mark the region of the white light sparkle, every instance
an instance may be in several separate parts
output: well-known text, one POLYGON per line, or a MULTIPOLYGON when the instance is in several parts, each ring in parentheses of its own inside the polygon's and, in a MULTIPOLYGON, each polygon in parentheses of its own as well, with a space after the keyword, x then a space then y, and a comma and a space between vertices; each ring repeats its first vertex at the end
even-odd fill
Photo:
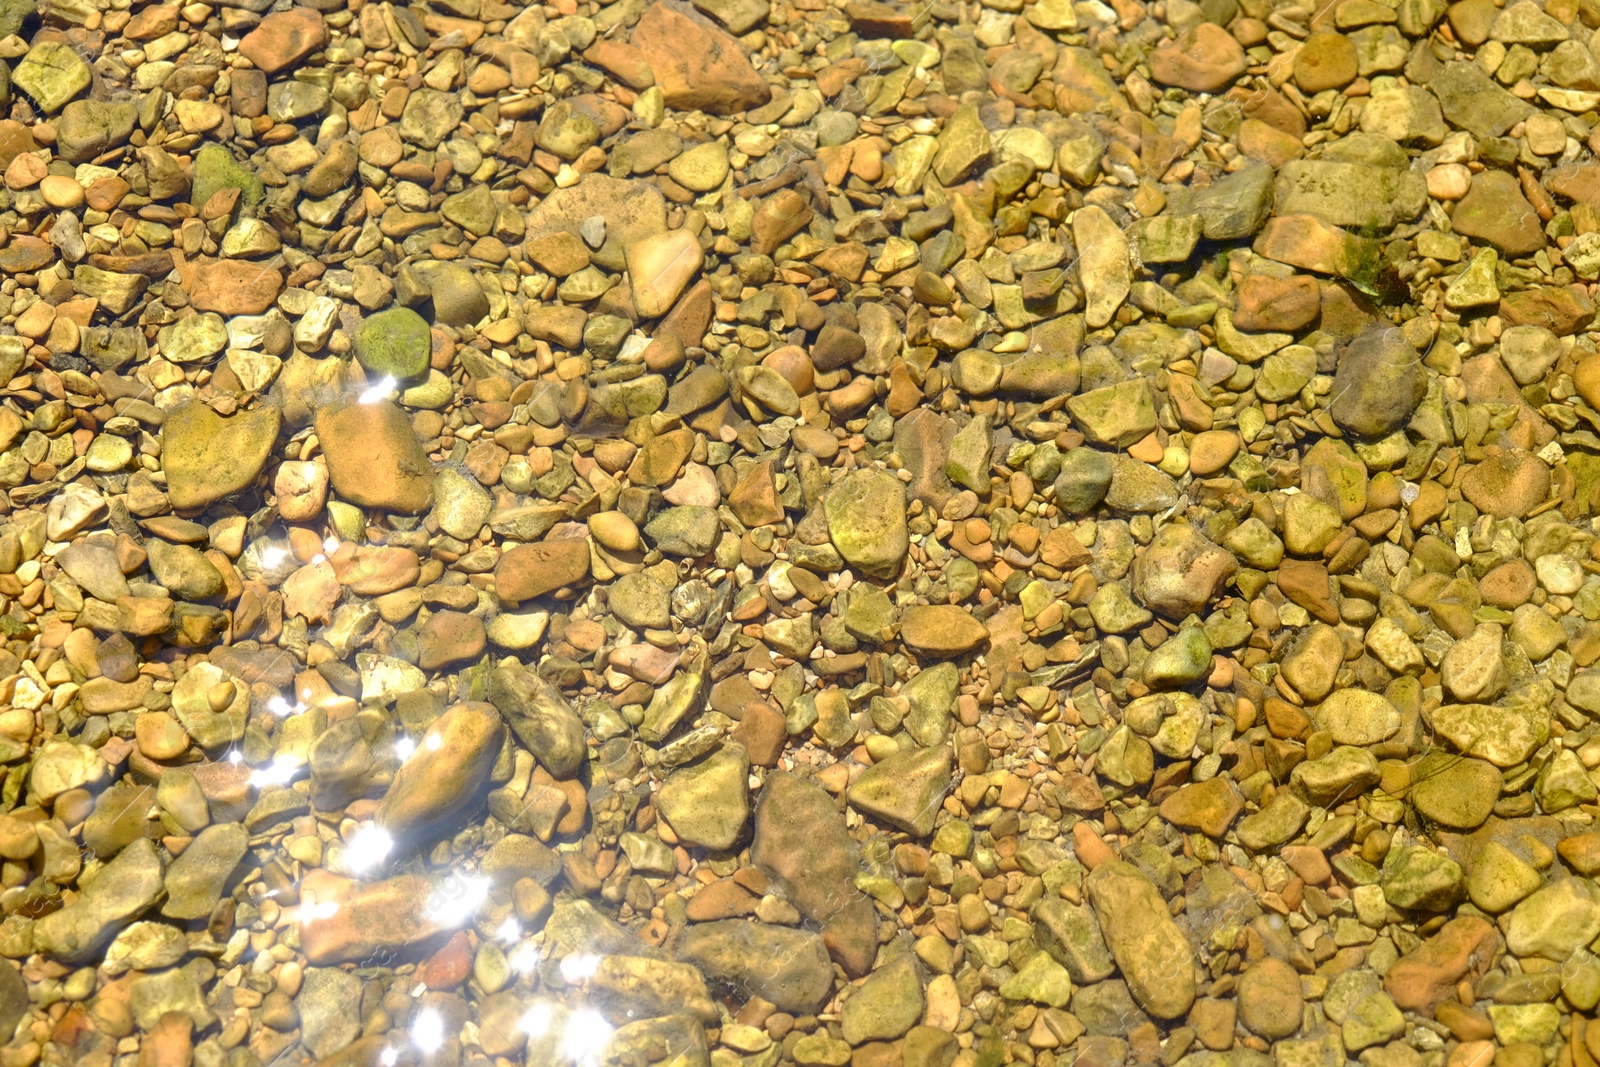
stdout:
POLYGON ((598 970, 601 960, 601 956, 585 953, 574 953, 561 960, 560 970, 563 980, 570 985, 578 984, 592 978, 598 970))
POLYGON ((518 1025, 525 1035, 531 1039, 537 1039, 549 1032, 553 1018, 553 1011, 548 1003, 541 1001, 531 1006, 520 1019, 518 1025))
POLYGON ((466 923, 487 902, 492 884, 491 878, 479 875, 463 877, 461 881, 462 891, 457 903, 462 909, 460 920, 466 923))
POLYGON ((301 766, 290 757, 277 756, 269 767, 255 769, 250 776, 250 783, 258 788, 267 785, 287 785, 296 776, 301 766))
POLYGON ((582 1065, 597 1063, 612 1039, 613 1029, 599 1013, 592 1009, 582 1009, 571 1013, 565 1026, 560 1044, 560 1054, 576 1063, 582 1065))
POLYGON ((395 743, 395 755, 402 763, 409 759, 416 749, 416 744, 410 737, 402 737, 395 743))
POLYGON ((429 1009, 419 1013, 412 1025, 410 1032, 412 1040, 417 1047, 425 1053, 433 1053, 444 1045, 444 1027, 442 1018, 437 1011, 429 1009))
POLYGON ((366 405, 375 403, 385 398, 389 392, 395 388, 397 382, 392 376, 386 375, 363 391, 359 398, 359 403, 366 405))
POLYGON ((394 839, 387 831, 374 825, 369 825, 359 829, 346 846, 345 861, 347 867, 357 873, 365 873, 378 867, 386 860, 394 846, 394 839))
POLYGON ((537 947, 530 941, 525 941, 512 950, 508 960, 509 964, 514 971, 521 975, 528 975, 536 971, 541 961, 541 956, 537 947))
POLYGON ((262 550, 261 557, 263 565, 270 569, 278 567, 288 556, 287 550, 279 546, 271 545, 262 550))

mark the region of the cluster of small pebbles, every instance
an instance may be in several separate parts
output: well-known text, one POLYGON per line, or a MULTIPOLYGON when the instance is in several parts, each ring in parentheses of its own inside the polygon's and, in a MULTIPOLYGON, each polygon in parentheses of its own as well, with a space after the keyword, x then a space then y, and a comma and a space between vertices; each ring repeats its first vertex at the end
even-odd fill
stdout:
POLYGON ((1600 979, 1600 1, 1583 0, 463 0, 0 1, 0 949, 0 1067, 1342 1067, 1598 1067, 1600 979))

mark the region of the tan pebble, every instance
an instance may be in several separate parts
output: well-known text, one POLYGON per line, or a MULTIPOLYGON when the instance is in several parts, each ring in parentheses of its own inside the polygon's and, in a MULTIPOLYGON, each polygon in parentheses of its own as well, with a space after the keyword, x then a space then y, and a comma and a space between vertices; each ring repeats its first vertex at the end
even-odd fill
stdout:
POLYGON ((41 193, 47 204, 57 209, 69 209, 79 207, 84 202, 84 189, 74 178, 62 175, 47 175, 40 183, 41 193))
POLYGON ((1600 355, 1590 355, 1579 361, 1573 373, 1574 385, 1582 399, 1592 408, 1600 410, 1600 355))
POLYGON ((280 465, 275 475, 274 488, 281 516, 286 522, 306 522, 315 519, 325 506, 329 480, 326 467, 310 461, 286 461, 280 465))
POLYGON ((1224 469, 1237 453, 1240 446, 1238 435, 1234 431, 1212 430, 1197 434, 1190 447, 1189 468, 1197 476, 1204 477, 1224 469))
POLYGON ((221 712, 230 706, 235 698, 237 691, 235 685, 232 681, 225 680, 217 683, 210 688, 207 693, 208 704, 213 712, 221 712))
POLYGON ((48 335, 56 318, 56 308, 41 299, 31 305, 18 318, 15 324, 18 334, 36 340, 42 339, 48 335))
POLYGON ((1128 448, 1128 454, 1133 458, 1146 463, 1157 464, 1161 462, 1165 453, 1156 434, 1152 433, 1128 448))
POLYGON ((1452 1051, 1446 1062, 1446 1067, 1487 1067, 1495 1060, 1495 1045, 1491 1040, 1464 1041, 1452 1051))
POLYGON ((92 183, 86 193, 87 204, 96 210, 109 211, 119 203, 122 197, 130 191, 129 183, 118 177, 110 176, 99 179, 92 183))
POLYGON ((1464 164, 1438 164, 1427 171, 1425 176, 1429 197, 1441 200, 1457 200, 1466 195, 1471 183, 1471 172, 1464 164))
POLYGON ((1085 822, 1077 822, 1073 828, 1073 832, 1076 854, 1080 862, 1087 868, 1091 870, 1103 863, 1116 858, 1111 846, 1085 822))
POLYGON ((24 153, 15 157, 5 170, 5 181, 7 188, 14 190, 28 189, 38 185, 48 172, 46 163, 36 155, 24 153))
POLYGON ((1293 75, 1296 83, 1302 91, 1311 94, 1344 86, 1358 76, 1358 59, 1356 47, 1350 40, 1336 33, 1313 33, 1302 45, 1294 60, 1293 75))
POLYGON ((135 736, 140 753, 148 758, 156 760, 170 760, 182 755, 189 748, 189 737, 177 720, 165 712, 143 712, 135 718, 135 736))
POLYGON ((615 552, 632 552, 640 547, 640 535, 637 525, 626 515, 619 511, 601 512, 588 520, 590 533, 601 546, 615 552))
POLYGON ((1195 92, 1216 92, 1223 88, 1248 67, 1248 61, 1240 44, 1222 28, 1211 23, 1202 22, 1151 53, 1149 60, 1152 80, 1159 84, 1176 86, 1195 92))

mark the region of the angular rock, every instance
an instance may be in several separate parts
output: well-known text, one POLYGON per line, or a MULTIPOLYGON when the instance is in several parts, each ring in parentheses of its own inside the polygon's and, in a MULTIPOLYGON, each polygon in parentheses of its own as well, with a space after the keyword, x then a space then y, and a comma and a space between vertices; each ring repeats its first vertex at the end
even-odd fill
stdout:
POLYGON ((797 1014, 816 1012, 832 994, 833 972, 822 937, 808 931, 734 919, 688 925, 676 948, 680 958, 699 967, 710 981, 728 986, 742 997, 759 996, 773 1003, 779 1010, 797 1014))
POLYGON ((849 803, 860 811, 919 837, 932 833, 935 819, 951 782, 952 758, 948 747, 916 749, 898 753, 872 765, 851 784, 847 793, 849 803))
POLYGON ((876 952, 876 914, 868 898, 854 890, 853 880, 859 864, 857 848, 831 798, 817 784, 779 769, 770 773, 756 806, 751 861, 782 886, 802 915, 821 925, 828 949, 850 976, 858 977, 868 972, 876 952))
POLYGON ((81 894, 72 904, 36 920, 32 939, 37 950, 65 962, 80 963, 90 959, 129 922, 137 918, 160 901, 163 890, 163 865, 152 842, 143 838, 125 848, 103 868, 92 882, 80 886, 81 894))

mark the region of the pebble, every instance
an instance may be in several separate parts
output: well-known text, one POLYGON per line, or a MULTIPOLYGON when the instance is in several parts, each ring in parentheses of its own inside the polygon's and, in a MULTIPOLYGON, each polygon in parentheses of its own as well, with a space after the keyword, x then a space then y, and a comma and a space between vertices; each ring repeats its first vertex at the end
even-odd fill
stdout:
POLYGON ((1170 1019, 1186 1014, 1195 999, 1196 988, 1189 945, 1174 923, 1156 886, 1140 870, 1119 859, 1096 866, 1084 883, 1109 948, 1140 1007, 1157 1018, 1170 1019))
POLYGON ((167 494, 174 508, 200 508, 238 492, 252 484, 264 466, 278 434, 280 421, 276 409, 265 408, 225 418, 204 405, 192 402, 167 417, 162 426, 162 453, 167 479, 167 494))
POLYGON ((8 209, 0 306, 1 753, 12 775, 0 842, 16 902, 0 931, 0 1014, 18 1061, 124 1057, 152 1067, 293 1054, 331 1063, 553 1061, 579 1020, 597 1061, 828 1064, 1316 1062, 1353 1055, 1381 1067, 1582 1062, 1600 971, 1572 946, 1595 935, 1593 596, 1595 203, 1600 182, 1585 124, 1600 82, 1574 6, 1344 2, 1324 11, 997 3, 961 11, 756 0, 516 7, 466 0, 431 9, 112 8, 24 29, 25 10, 0 8, 17 97, 0 130, 8 209))
POLYGON ((321 409, 316 414, 317 432, 327 458, 329 477, 335 493, 355 505, 412 514, 427 510, 433 500, 433 468, 404 413, 386 399, 370 403, 344 403, 321 409))

